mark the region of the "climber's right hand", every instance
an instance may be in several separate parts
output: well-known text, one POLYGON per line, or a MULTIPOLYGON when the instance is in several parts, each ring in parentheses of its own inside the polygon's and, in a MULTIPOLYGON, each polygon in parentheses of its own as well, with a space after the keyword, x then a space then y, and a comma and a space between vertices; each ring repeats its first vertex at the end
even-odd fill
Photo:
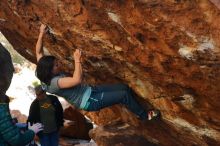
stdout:
POLYGON ((42 23, 40 27, 40 33, 45 34, 48 30, 47 25, 46 25, 42 23))
POLYGON ((43 125, 40 123, 33 124, 31 127, 30 122, 28 122, 28 129, 34 131, 35 134, 39 133, 38 132, 43 130, 43 125))
POLYGON ((81 62, 81 51, 82 50, 76 49, 73 54, 75 62, 81 62))

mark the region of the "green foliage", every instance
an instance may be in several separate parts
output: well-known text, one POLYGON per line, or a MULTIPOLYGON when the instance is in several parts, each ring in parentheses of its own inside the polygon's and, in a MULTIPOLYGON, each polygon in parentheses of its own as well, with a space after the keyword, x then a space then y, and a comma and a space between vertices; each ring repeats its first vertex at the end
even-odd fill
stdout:
POLYGON ((36 87, 41 84, 40 83, 39 81, 33 81, 32 84, 35 88, 36 87))

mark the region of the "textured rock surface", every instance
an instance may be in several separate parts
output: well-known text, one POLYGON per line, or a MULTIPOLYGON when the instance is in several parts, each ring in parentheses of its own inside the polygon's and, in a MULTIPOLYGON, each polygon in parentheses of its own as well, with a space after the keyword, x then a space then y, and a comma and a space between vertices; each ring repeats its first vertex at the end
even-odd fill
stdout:
POLYGON ((64 118, 66 121, 64 123, 64 127, 61 128, 60 133, 61 136, 72 137, 70 138, 81 139, 90 140, 90 138, 88 134, 90 129, 94 128, 93 127, 92 123, 87 122, 87 121, 83 115, 78 111, 73 109, 70 107, 66 109, 65 108, 64 114, 64 118))
MULTIPOLYGON (((51 0, 1 0, 0 5, 0 30, 6 37, 16 50, 28 59, 35 62, 34 52, 34 48, 37 38, 40 22, 47 23, 51 29, 50 33, 45 38, 45 50, 61 59, 67 71, 73 70, 71 53, 75 48, 79 48, 83 50, 84 56, 83 65, 86 79, 90 83, 101 83, 124 82, 134 89, 140 98, 141 103, 147 108, 148 103, 162 111, 163 120, 154 125, 155 135, 152 136, 148 127, 143 127, 137 131, 143 133, 143 137, 147 139, 148 135, 157 140, 160 145, 195 145, 220 145, 220 118, 219 114, 220 110, 220 47, 220 13, 218 0, 130 0, 114 0, 110 1, 98 0, 67 0, 63 1, 59 0, 55 1, 51 0)), ((133 125, 139 125, 135 117, 126 112, 127 118, 123 117, 124 110, 117 106, 110 109, 105 109, 98 113, 85 113, 94 119, 97 124, 104 125, 114 119, 120 119, 133 125)), ((102 137, 102 133, 98 132, 99 136, 92 134, 93 138, 101 145, 107 145, 107 142, 103 143, 98 137, 102 137)), ((117 130, 117 126, 112 125, 112 134, 121 134, 117 130)), ((119 144, 128 144, 125 137, 119 144)), ((126 136, 126 129, 123 131, 126 136)), ((110 130, 105 128, 101 130, 110 130)))

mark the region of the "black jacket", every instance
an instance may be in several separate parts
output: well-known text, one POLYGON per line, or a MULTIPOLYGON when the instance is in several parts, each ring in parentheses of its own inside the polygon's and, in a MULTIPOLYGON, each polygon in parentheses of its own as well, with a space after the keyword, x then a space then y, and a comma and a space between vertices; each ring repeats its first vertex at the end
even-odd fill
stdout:
MULTIPOLYGON (((63 109, 61 104, 56 96, 51 95, 47 95, 51 101, 51 104, 54 106, 55 110, 55 114, 57 129, 59 129, 62 125, 63 127, 63 121, 64 123, 63 116, 63 109)), ((33 123, 41 122, 40 115, 40 107, 39 100, 36 98, 32 103, 30 107, 29 114, 27 122, 30 122, 32 126, 33 123)))

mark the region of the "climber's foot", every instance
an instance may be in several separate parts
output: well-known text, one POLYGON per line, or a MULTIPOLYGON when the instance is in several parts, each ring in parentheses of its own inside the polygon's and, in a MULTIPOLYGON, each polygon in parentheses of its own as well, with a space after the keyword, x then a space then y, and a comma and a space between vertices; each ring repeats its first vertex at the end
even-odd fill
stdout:
POLYGON ((160 116, 160 111, 158 110, 149 110, 147 114, 147 117, 148 121, 155 120, 153 119, 158 119, 160 116))

